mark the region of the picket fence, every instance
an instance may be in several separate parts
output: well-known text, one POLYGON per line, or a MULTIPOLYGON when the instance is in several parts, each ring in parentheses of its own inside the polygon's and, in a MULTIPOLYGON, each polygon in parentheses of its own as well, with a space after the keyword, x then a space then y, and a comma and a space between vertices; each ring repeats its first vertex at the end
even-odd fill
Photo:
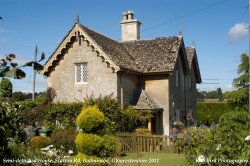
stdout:
POLYGON ((163 152, 178 153, 178 151, 173 142, 169 136, 155 135, 137 135, 134 133, 124 132, 122 133, 117 133, 117 136, 118 138, 122 144, 122 151, 125 152, 163 152))

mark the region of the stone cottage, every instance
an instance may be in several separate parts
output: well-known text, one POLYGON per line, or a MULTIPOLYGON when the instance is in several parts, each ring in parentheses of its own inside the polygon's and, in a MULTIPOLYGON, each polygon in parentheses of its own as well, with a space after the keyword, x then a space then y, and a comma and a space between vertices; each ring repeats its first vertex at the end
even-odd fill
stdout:
POLYGON ((186 115, 191 115, 195 120, 196 100, 196 83, 201 83, 201 79, 195 47, 185 47, 182 35, 170 37, 165 37, 143 40, 140 39, 140 22, 134 18, 134 14, 131 10, 123 13, 123 19, 121 22, 121 31, 122 41, 117 41, 103 35, 80 24, 78 17, 72 28, 64 38, 46 63, 42 72, 47 77, 48 87, 54 88, 56 95, 53 102, 65 102, 82 101, 87 96, 103 96, 113 94, 121 108, 131 105, 137 110, 152 110, 154 117, 149 120, 149 129, 158 134, 168 135, 171 127, 174 121, 181 121, 188 125, 188 123, 185 119, 186 115))

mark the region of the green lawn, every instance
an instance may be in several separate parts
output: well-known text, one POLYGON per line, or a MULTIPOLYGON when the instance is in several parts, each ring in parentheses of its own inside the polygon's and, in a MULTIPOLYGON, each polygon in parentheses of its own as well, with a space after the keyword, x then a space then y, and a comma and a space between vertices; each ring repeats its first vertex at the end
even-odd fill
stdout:
POLYGON ((138 166, 136 165, 145 166, 186 166, 188 165, 185 159, 185 156, 181 154, 165 153, 148 153, 144 152, 146 153, 139 153, 139 158, 138 159, 137 155, 136 153, 129 153, 125 155, 127 156, 119 157, 118 160, 118 166, 138 166), (140 159, 141 163, 140 164, 136 163, 136 160, 139 161, 137 160, 140 159), (126 163, 121 163, 123 162, 128 162, 126 163), (135 163, 130 163, 133 162, 135 163))

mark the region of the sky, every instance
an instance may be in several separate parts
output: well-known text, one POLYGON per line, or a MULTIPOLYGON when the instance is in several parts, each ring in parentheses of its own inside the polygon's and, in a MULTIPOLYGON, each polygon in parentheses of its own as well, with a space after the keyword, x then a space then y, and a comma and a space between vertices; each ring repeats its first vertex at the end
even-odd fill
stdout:
MULTIPOLYGON (((195 43, 203 84, 198 85, 199 90, 211 91, 221 87, 223 92, 232 90, 232 82, 233 78, 237 77, 237 68, 240 62, 240 54, 249 52, 249 43, 247 27, 249 22, 248 13, 248 0, 93 0, 89 1, 77 0, 0 0, 0 15, 3 19, 0 20, 0 58, 2 58, 7 54, 14 53, 17 57, 16 61, 20 65, 26 62, 34 59, 34 54, 35 46, 38 45, 38 55, 44 52, 46 56, 44 64, 74 24, 76 16, 79 15, 80 19, 80 23, 115 40, 121 40, 121 36, 120 23, 122 19, 122 13, 129 10, 134 11, 135 18, 141 22, 141 39, 149 39, 157 37, 170 36, 178 36, 181 29, 183 35, 185 46, 191 46, 193 42, 195 43)), ((26 78, 21 80, 17 80, 11 79, 14 91, 31 92, 32 88, 33 73, 31 68, 25 68, 26 78)), ((47 87, 46 78, 38 75, 36 82, 36 92, 45 91, 47 87)))

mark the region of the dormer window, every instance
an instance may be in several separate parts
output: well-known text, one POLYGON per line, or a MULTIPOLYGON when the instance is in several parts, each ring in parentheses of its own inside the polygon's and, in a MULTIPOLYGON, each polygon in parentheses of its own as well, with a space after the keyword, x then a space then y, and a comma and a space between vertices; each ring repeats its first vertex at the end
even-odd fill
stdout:
POLYGON ((87 63, 77 63, 79 64, 75 64, 75 82, 76 84, 80 84, 87 83, 88 81, 88 72, 87 63))

